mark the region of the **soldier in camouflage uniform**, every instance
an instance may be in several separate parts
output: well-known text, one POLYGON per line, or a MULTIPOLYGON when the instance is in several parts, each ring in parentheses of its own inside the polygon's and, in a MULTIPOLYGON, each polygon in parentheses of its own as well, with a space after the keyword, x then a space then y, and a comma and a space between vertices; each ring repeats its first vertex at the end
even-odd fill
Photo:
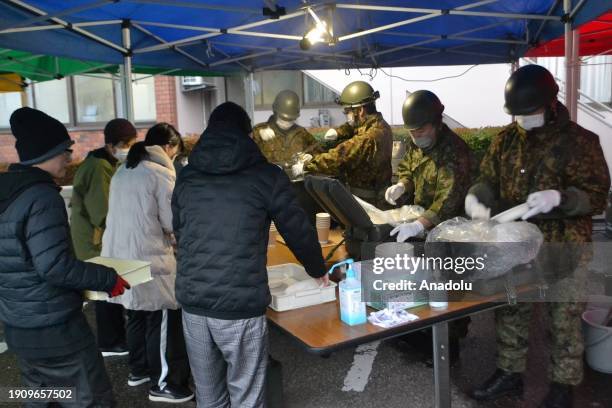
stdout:
POLYGON ((283 90, 277 95, 273 104, 273 114, 268 121, 255 126, 253 130, 253 139, 269 162, 282 166, 291 178, 290 168, 298 161, 303 160, 305 155, 312 155, 320 153, 323 149, 313 136, 303 127, 294 123, 300 114, 300 104, 298 95, 294 92, 289 90, 283 90))
MULTIPOLYGON (((580 245, 591 241, 592 225, 591 217, 604 211, 610 182, 609 173, 597 135, 570 121, 568 111, 556 98, 558 87, 550 73, 545 68, 535 65, 527 65, 514 72, 506 84, 505 111, 516 116, 517 121, 505 127, 493 141, 481 164, 481 175, 466 198, 466 212, 473 217, 486 216, 489 211, 498 212, 527 201, 530 211, 522 217, 537 225, 543 233, 546 242, 564 246, 580 245)), ((583 347, 580 318, 583 306, 577 302, 556 302, 546 304, 552 324, 551 371, 551 389, 540 407, 572 407, 572 387, 580 383, 583 375, 582 359, 583 347)), ((523 387, 521 372, 525 371, 531 303, 497 309, 496 326, 498 350, 497 371, 483 386, 473 391, 472 396, 479 400, 492 400, 504 395, 521 393, 523 387)), ((543 247, 546 272, 558 274, 555 278, 560 280, 578 263, 576 259, 565 262, 559 261, 563 252, 551 253, 543 247)))
POLYGON ((385 197, 390 204, 395 205, 397 199, 406 194, 409 203, 423 207, 427 210, 418 220, 398 226, 390 233, 397 236, 397 242, 403 242, 444 221, 462 214, 464 199, 471 184, 475 166, 475 160, 471 151, 465 142, 442 122, 442 115, 444 107, 436 95, 429 91, 421 90, 411 94, 404 103, 402 110, 405 127, 409 130, 412 141, 409 145, 405 156, 398 168, 399 182, 386 190, 385 197))
POLYGON ((380 208, 386 205, 384 199, 385 187, 390 184, 392 172, 391 162, 393 139, 391 128, 376 110, 375 101, 379 96, 370 85, 362 81, 356 81, 346 86, 337 102, 342 105, 349 120, 341 128, 350 133, 346 133, 344 141, 329 151, 316 156, 310 161, 304 164, 299 163, 294 168, 294 174, 300 174, 306 171, 336 177, 346 184, 353 194, 380 208))

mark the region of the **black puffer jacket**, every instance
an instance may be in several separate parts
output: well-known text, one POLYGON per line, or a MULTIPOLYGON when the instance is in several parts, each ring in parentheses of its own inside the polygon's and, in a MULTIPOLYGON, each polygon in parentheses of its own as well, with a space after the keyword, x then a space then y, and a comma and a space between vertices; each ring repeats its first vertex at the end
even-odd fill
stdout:
POLYGON ((206 130, 189 158, 189 163, 180 174, 174 191, 173 202, 173 224, 178 243, 178 267, 176 285, 177 300, 187 312, 219 319, 244 319, 263 315, 270 301, 266 267, 269 225, 272 220, 290 248, 312 277, 322 277, 326 272, 316 232, 295 197, 288 178, 280 168, 267 162, 253 141, 230 124, 218 125, 206 130))
POLYGON ((59 189, 49 174, 34 167, 11 165, 8 172, 0 174, 0 320, 9 326, 21 328, 42 328, 65 322, 82 309, 82 289, 110 291, 115 284, 116 274, 113 269, 78 261, 73 254, 64 202, 59 193, 59 189))

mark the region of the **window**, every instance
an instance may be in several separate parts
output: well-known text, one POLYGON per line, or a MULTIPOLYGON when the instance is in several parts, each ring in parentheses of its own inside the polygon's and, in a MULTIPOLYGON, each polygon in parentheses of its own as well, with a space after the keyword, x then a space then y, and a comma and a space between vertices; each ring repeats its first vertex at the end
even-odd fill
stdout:
POLYGON ((333 104, 337 95, 335 92, 318 81, 298 71, 265 71, 254 74, 254 78, 255 108, 261 110, 266 110, 270 109, 277 94, 281 91, 287 89, 292 90, 297 93, 302 102, 302 106, 312 106, 333 104))
POLYGON ((34 84, 33 88, 34 90, 34 107, 57 119, 65 124, 70 124, 70 112, 69 97, 67 85, 67 79, 62 79, 60 80, 53 80, 34 84))
POLYGON ((265 71, 254 74, 254 79, 256 83, 255 88, 255 105, 262 108, 267 107, 271 107, 277 94, 284 89, 292 90, 301 96, 301 79, 300 81, 301 72, 295 71, 265 71))
POLYGON ((134 118, 136 122, 145 121, 152 122, 156 120, 156 110, 155 87, 154 77, 149 75, 142 75, 134 74, 133 90, 134 112, 134 118))
POLYGON ((22 93, 18 92, 0 92, 0 128, 7 128, 11 126, 9 120, 13 111, 23 106, 22 101, 22 93))
POLYGON ((110 76, 106 77, 74 76, 74 90, 76 110, 76 120, 77 124, 105 123, 116 117, 115 113, 113 87, 113 82, 110 76))
POLYGON ((304 97, 304 105, 319 104, 326 104, 335 103, 335 101, 338 96, 335 92, 315 79, 305 74, 303 75, 304 97))

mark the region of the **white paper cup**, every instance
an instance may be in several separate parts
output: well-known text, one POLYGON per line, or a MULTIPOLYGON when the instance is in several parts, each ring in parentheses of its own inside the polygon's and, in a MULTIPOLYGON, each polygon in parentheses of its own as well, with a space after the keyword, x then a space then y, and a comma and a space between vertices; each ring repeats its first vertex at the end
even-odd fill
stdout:
POLYGON ((275 226, 273 222, 270 225, 268 247, 272 247, 276 245, 276 238, 278 233, 275 226))
POLYGON ((327 213, 317 213, 316 216, 315 226, 316 226, 319 243, 325 244, 329 242, 329 234, 331 222, 331 216, 327 213))

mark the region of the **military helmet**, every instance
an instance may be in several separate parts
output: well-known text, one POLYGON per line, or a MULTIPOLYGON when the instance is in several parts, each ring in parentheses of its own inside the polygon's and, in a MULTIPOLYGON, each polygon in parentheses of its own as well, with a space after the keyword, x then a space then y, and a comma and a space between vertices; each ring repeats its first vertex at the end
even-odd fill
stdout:
POLYGON ((296 120, 300 115, 300 103, 299 96, 294 92, 290 90, 283 90, 276 95, 272 108, 275 115, 283 120, 292 121, 296 120))
POLYGON ((434 123, 440 120, 444 109, 444 107, 437 96, 432 92, 425 90, 418 90, 409 95, 403 105, 402 110, 402 116, 406 128, 411 129, 417 129, 428 123, 434 123))
POLYGON ((526 65, 512 73, 505 86, 505 102, 504 109, 506 113, 513 115, 528 115, 543 107, 548 105, 556 98, 559 88, 552 74, 544 67, 537 65, 526 65))
POLYGON ((339 98, 336 99, 336 103, 348 108, 349 107, 359 107, 373 102, 380 97, 379 92, 374 90, 371 85, 363 81, 354 81, 346 86, 343 90, 339 98))

